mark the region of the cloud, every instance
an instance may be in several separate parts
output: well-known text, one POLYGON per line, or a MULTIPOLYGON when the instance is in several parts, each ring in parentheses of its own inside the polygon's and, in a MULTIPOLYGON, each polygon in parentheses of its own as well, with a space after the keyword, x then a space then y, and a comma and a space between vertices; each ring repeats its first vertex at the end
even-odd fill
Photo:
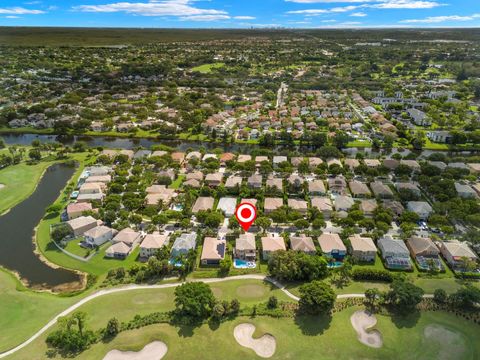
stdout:
POLYGON ((234 16, 233 19, 242 20, 252 20, 256 19, 256 17, 250 16, 234 16))
POLYGON ((187 16, 179 18, 184 21, 209 21, 226 20, 230 19, 230 16, 226 15, 194 15, 190 16, 187 16))
POLYGON ((425 0, 427 1, 417 0, 284 0, 290 2, 306 4, 313 4, 317 3, 321 4, 332 3, 356 3, 362 5, 358 5, 358 8, 367 8, 390 9, 428 9, 444 5, 435 1, 425 0))
POLYGON ((357 17, 366 17, 367 15, 366 13, 362 12, 355 12, 357 13, 353 13, 348 16, 357 17))
POLYGON ((329 9, 309 9, 301 10, 289 11, 286 13, 291 14, 300 14, 317 15, 331 13, 341 13, 351 11, 356 9, 360 7, 358 6, 350 5, 352 6, 338 7, 337 7, 329 9))
POLYGON ((208 9, 203 9, 192 6, 193 0, 151 0, 147 2, 121 2, 99 5, 81 5, 72 7, 75 10, 85 12, 95 12, 104 13, 121 12, 144 16, 176 16, 183 17, 205 15, 227 15, 227 12, 222 10, 208 9))
POLYGON ((327 20, 323 20, 320 22, 325 23, 334 23, 338 21, 333 19, 329 19, 327 20))
POLYGON ((7 15, 9 16, 5 16, 4 18, 11 19, 17 19, 21 18, 20 16, 12 15, 7 15))
POLYGON ((27 9, 20 7, 13 7, 9 8, 0 8, 0 14, 10 14, 14 15, 25 14, 44 14, 45 12, 46 11, 38 10, 27 9))
POLYGON ((480 14, 471 14, 473 15, 465 16, 452 15, 448 16, 441 16, 429 17, 422 19, 409 19, 400 21, 400 23, 426 23, 424 24, 440 23, 450 21, 472 21, 472 20, 480 18, 480 14))
POLYGON ((426 1, 404 0, 387 0, 380 2, 382 3, 369 5, 368 7, 382 9, 429 9, 443 5, 435 1, 426 1))

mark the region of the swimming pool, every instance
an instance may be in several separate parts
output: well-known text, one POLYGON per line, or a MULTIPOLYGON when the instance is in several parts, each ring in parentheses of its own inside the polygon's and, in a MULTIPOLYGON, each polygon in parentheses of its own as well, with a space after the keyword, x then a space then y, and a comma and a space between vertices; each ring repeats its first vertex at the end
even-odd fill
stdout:
POLYGON ((327 265, 328 268, 337 268, 342 266, 343 264, 342 262, 336 261, 335 262, 329 263, 327 265))
POLYGON ((238 259, 234 259, 234 268, 243 269, 250 268, 254 268, 256 267, 256 263, 253 261, 249 261, 238 259))

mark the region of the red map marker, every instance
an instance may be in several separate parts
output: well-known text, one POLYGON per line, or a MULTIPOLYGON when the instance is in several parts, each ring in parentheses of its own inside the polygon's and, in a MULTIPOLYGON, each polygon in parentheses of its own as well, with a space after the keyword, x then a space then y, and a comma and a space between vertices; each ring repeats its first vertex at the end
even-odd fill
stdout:
POLYGON ((240 204, 237 208, 235 212, 235 215, 239 223, 244 230, 247 231, 255 220, 257 215, 256 208, 255 206, 249 203, 244 202, 240 204))

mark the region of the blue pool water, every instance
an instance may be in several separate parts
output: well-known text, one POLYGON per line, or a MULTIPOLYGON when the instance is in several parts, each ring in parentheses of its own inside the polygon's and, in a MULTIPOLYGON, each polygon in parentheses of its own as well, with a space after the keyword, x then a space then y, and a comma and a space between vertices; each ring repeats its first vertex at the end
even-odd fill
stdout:
POLYGON ((170 264, 176 267, 181 267, 183 265, 182 262, 175 262, 175 260, 171 259, 169 260, 169 264, 170 264))
POLYGON ((337 268, 342 266, 344 264, 341 262, 335 261, 337 262, 328 263, 327 267, 330 268, 337 268))
POLYGON ((254 268, 256 267, 256 263, 255 262, 247 261, 239 259, 234 259, 234 267, 236 268, 243 269, 250 268, 254 268))

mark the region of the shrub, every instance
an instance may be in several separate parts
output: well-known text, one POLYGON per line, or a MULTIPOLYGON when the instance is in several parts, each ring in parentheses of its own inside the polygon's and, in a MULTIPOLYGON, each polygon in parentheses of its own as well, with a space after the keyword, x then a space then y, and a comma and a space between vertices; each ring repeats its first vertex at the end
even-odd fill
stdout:
POLYGON ((352 273, 352 278, 357 281, 376 281, 393 282, 393 274, 386 270, 373 269, 365 268, 355 268, 352 273))

